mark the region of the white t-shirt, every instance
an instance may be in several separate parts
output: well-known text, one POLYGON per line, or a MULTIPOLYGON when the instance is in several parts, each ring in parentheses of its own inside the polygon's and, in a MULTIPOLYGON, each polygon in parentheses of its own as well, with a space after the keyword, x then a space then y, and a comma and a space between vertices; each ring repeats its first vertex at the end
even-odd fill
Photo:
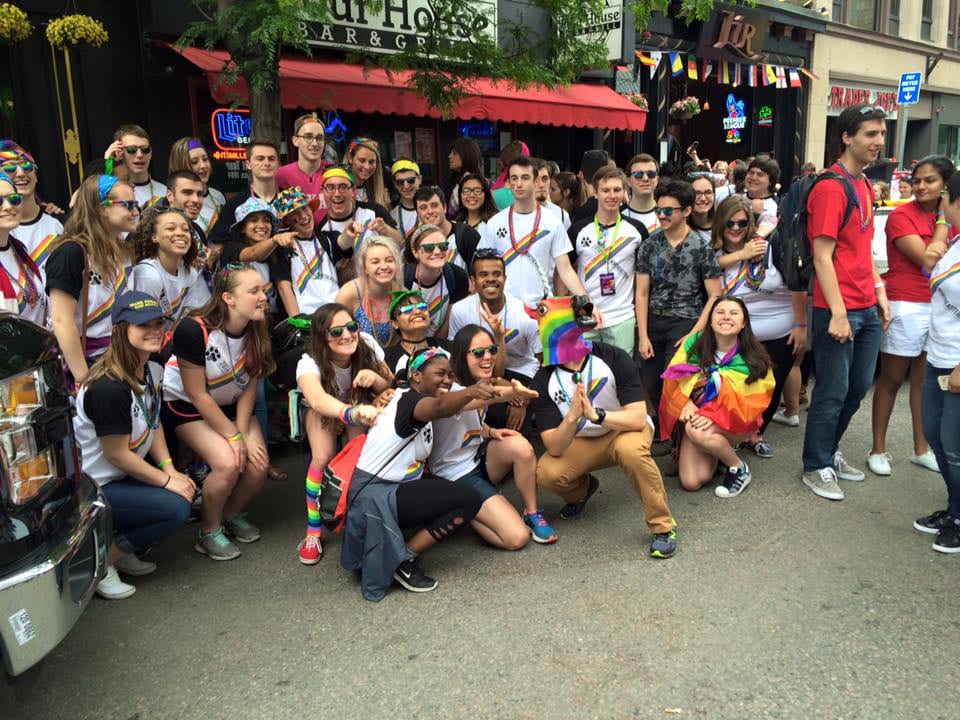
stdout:
POLYGON ((589 297, 602 312, 607 326, 612 326, 631 319, 635 313, 636 255, 643 238, 641 231, 628 219, 621 217, 618 222, 608 226, 598 226, 594 219, 575 223, 571 231, 572 239, 577 259, 577 272, 589 297))
POLYGON ((234 404, 252 380, 246 368, 243 349, 244 337, 231 337, 221 329, 209 330, 206 345, 203 341, 202 330, 198 322, 191 318, 186 318, 177 326, 172 339, 173 354, 164 368, 164 401, 179 400, 191 402, 184 388, 178 362, 180 356, 195 365, 204 367, 207 381, 207 391, 220 407, 234 404))
POLYGON ((403 482, 419 479, 423 474, 425 462, 429 456, 433 445, 433 433, 432 422, 420 423, 413 418, 413 411, 417 402, 426 396, 410 388, 398 390, 371 428, 357 464, 357 469, 372 474, 384 481, 403 482))
POLYGON ((331 239, 336 243, 336 235, 340 234, 350 222, 355 221, 359 223, 364 229, 355 241, 355 248, 360 246, 363 240, 370 234, 368 229, 369 225, 377 217, 375 212, 369 208, 361 207, 355 207, 353 215, 341 220, 337 220, 333 218, 328 214, 321 226, 317 228, 317 232, 329 232, 334 234, 331 239))
POLYGON ((628 217, 637 221, 644 225, 647 229, 649 234, 651 234, 660 227, 659 220, 655 211, 641 212, 634 210, 626 205, 621 211, 624 217, 628 217))
POLYGON ((208 186, 201 210, 196 222, 205 233, 209 234, 210 228, 214 226, 219 218, 222 209, 226 202, 225 196, 219 191, 214 188, 208 186))
MULTIPOLYGON (((295 251, 290 260, 291 283, 301 313, 310 314, 323 305, 334 301, 339 290, 339 284, 335 265, 330 254, 324 250, 323 245, 315 238, 305 240, 297 238, 295 251)), ((330 242, 335 243, 336 239, 332 236, 326 236, 330 242)))
POLYGON ((40 270, 42 275, 46 260, 55 241, 63 233, 63 226, 60 221, 42 211, 34 220, 28 223, 22 223, 16 229, 12 231, 11 235, 23 243, 40 270))
POLYGON ((435 336, 445 320, 450 310, 451 289, 446 281, 442 271, 439 279, 430 286, 424 286, 415 280, 411 285, 410 289, 420 292, 428 306, 430 322, 429 336, 435 336))
MULTIPOLYGON (((433 447, 429 457, 430 472, 440 477, 451 481, 459 479, 474 470, 484 459, 483 451, 484 443, 482 436, 483 420, 486 410, 464 410, 451 417, 438 419, 433 421, 434 438, 433 447)), ((451 392, 464 389, 461 385, 454 383, 451 388, 451 392)))
POLYGON ((399 203, 391 209, 390 213, 397 225, 397 229, 400 231, 404 238, 409 238, 412 233, 420 223, 415 209, 408 209, 403 206, 399 203))
MULTIPOLYGON (((723 269, 723 294, 740 298, 747 305, 752 330, 759 341, 769 341, 785 337, 793 329, 794 319, 791 293, 786 286, 772 259, 773 245, 768 245, 767 267, 764 272, 764 278, 757 289, 751 287, 749 280, 754 269, 749 263, 741 262, 723 269)), ((718 258, 723 253, 717 253, 718 258)))
POLYGON ((571 252, 571 245, 561 222, 556 214, 537 206, 535 211, 525 214, 512 211, 512 206, 499 212, 483 227, 478 248, 494 248, 502 255, 506 268, 506 292, 519 298, 529 307, 534 307, 542 298, 553 294, 553 280, 556 258, 571 252), (514 234, 511 239, 510 222, 512 216, 514 234))
POLYGON ((542 204, 542 207, 553 211, 558 216, 562 223, 565 230, 568 230, 571 224, 571 218, 569 213, 561 207, 553 204, 549 199, 542 204))
POLYGON ((146 183, 140 184, 134 184, 135 199, 142 211, 155 205, 166 197, 167 186, 151 178, 146 183))
POLYGON ((142 261, 133 268, 130 281, 131 289, 147 293, 158 300, 166 315, 172 317, 166 326, 169 330, 180 317, 189 311, 203 306, 210 299, 210 292, 198 268, 185 266, 181 261, 178 275, 171 275, 164 269, 158 258, 150 258, 142 261))
MULTIPOLYGON (((338 388, 338 399, 348 403, 350 398, 353 379, 352 367, 345 368, 334 365, 335 380, 338 388)), ((305 352, 298 362, 295 375, 298 382, 303 375, 312 375, 321 376, 321 370, 313 358, 305 352)), ((359 332, 360 338, 373 352, 378 362, 384 362, 384 352, 377 342, 367 333, 359 332)))
POLYGON ((926 348, 928 362, 935 367, 944 370, 952 369, 960 364, 960 240, 955 238, 952 245, 931 272, 931 287, 932 291, 930 328, 926 348))
POLYGON ((45 326, 47 315, 47 297, 42 277, 38 277, 20 258, 14 250, 12 243, 8 240, 7 246, 0 250, 0 272, 4 273, 11 284, 16 294, 16 298, 5 298, 0 295, 0 303, 3 303, 3 309, 16 314, 41 326, 45 326))
POLYGON ((146 377, 153 382, 146 382, 140 386, 141 393, 138 397, 129 386, 119 381, 105 377, 88 386, 81 387, 76 400, 76 414, 73 420, 76 441, 82 456, 83 471, 100 486, 126 476, 125 472, 110 463, 104 455, 100 437, 115 435, 129 435, 128 448, 141 458, 145 458, 152 444, 155 432, 159 426, 159 410, 163 372, 159 364, 148 361, 146 377))
MULTIPOLYGON (((527 314, 520 300, 506 293, 504 306, 498 314, 505 329, 506 369, 531 378, 541 366, 534 354, 543 352, 539 334, 538 323, 527 314)), ((492 329, 482 316, 480 310, 481 301, 478 294, 474 294, 454 304, 451 311, 448 337, 451 341, 460 329, 469 324, 478 324, 492 333, 492 329)))

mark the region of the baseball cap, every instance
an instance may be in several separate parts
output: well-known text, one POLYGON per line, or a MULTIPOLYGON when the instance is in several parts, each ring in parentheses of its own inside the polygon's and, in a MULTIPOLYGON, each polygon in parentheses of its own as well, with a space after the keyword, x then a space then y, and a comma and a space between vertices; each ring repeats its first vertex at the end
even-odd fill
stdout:
POLYGON ((134 325, 143 325, 156 319, 168 317, 157 299, 146 293, 138 291, 131 291, 121 295, 115 301, 111 310, 111 320, 113 324, 124 322, 134 325))

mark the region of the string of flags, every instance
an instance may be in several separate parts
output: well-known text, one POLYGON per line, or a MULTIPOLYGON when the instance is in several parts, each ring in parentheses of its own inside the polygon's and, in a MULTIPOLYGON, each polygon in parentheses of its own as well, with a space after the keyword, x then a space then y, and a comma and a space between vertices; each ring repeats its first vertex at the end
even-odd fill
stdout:
POLYGON ((779 89, 796 88, 802 87, 801 73, 811 79, 819 79, 817 75, 806 68, 787 67, 774 64, 743 64, 735 62, 704 59, 700 61, 692 54, 687 54, 685 64, 679 52, 643 51, 634 51, 639 64, 649 68, 651 79, 662 60, 666 61, 674 78, 686 72, 688 79, 706 82, 713 76, 718 84, 726 84, 737 87, 743 84, 749 87, 765 87, 774 86, 779 89))

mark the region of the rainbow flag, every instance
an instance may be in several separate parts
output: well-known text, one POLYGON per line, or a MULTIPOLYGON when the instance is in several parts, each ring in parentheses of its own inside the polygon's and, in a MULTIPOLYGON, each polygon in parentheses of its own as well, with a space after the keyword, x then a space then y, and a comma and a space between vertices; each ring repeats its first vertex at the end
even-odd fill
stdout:
POLYGON ((706 417, 730 434, 745 434, 756 430, 762 422, 761 415, 769 405, 775 384, 772 369, 768 369, 766 376, 749 384, 746 382, 750 371, 735 345, 718 364, 712 365, 705 371, 699 366, 699 359, 692 349, 702 333, 697 332, 676 353, 662 376, 664 382, 660 405, 660 436, 665 440, 671 436, 683 408, 694 392, 702 387, 702 393, 696 403, 702 416, 706 417))
POLYGON ((677 77, 683 73, 683 65, 682 60, 679 54, 674 52, 669 52, 669 57, 672 74, 673 77, 677 77))

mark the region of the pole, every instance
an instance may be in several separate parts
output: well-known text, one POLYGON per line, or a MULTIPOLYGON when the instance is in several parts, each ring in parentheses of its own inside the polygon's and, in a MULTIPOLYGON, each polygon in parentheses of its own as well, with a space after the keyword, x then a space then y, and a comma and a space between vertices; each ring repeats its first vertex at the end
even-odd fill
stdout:
POLYGON ((898 109, 897 132, 896 159, 898 164, 902 169, 906 169, 907 165, 905 157, 905 147, 906 135, 909 113, 909 105, 900 105, 898 109))

